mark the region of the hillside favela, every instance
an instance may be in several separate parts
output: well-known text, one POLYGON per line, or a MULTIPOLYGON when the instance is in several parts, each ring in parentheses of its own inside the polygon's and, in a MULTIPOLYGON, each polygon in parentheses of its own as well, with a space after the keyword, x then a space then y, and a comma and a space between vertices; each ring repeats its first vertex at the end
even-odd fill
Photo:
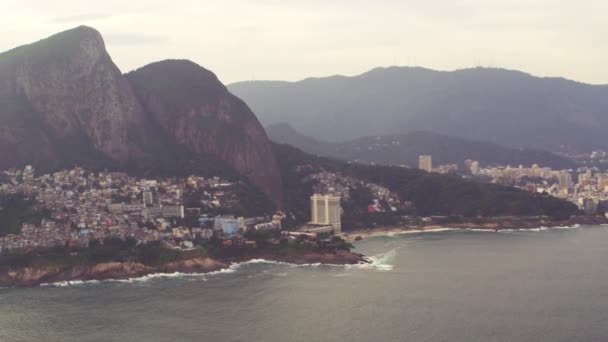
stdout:
POLYGON ((0 13, 7 30, 0 38, 0 341, 467 341, 604 341, 608 335, 608 302, 606 297, 608 242, 608 77, 605 66, 608 3, 588 0, 567 3, 480 0, 433 3, 421 1, 230 1, 120 2, 8 1, 0 13))

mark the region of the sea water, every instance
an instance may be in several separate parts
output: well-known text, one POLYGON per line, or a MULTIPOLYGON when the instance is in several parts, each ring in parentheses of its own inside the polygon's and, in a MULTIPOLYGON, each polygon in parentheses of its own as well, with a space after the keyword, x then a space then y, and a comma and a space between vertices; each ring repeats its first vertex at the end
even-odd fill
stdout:
POLYGON ((203 275, 161 274, 126 280, 61 283, 26 289, 0 289, 0 341, 359 341, 604 341, 608 333, 608 226, 584 227, 576 226, 559 229, 513 230, 498 232, 450 230, 372 237, 355 243, 356 250, 369 256, 370 264, 347 266, 314 264, 302 265, 256 260, 233 265, 228 269, 203 275))

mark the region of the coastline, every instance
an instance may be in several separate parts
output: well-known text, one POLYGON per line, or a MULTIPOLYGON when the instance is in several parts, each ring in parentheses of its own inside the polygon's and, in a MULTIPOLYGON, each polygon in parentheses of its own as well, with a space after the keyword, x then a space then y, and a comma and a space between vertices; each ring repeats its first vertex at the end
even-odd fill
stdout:
POLYGON ((600 217, 578 216, 567 220, 558 221, 541 219, 514 219, 512 218, 481 223, 470 222, 447 224, 431 224, 407 226, 382 227, 366 229, 362 229, 343 232, 342 237, 348 241, 355 241, 366 238, 377 236, 388 236, 396 234, 413 233, 434 232, 450 230, 476 230, 493 231, 497 232, 503 230, 532 230, 544 228, 573 227, 583 225, 593 225, 608 224, 608 218, 600 217))
MULTIPOLYGON (((362 254, 343 251, 300 251, 288 253, 281 253, 265 250, 260 250, 241 256, 219 258, 201 257, 176 261, 156 266, 151 266, 136 262, 104 262, 91 265, 80 264, 67 266, 53 265, 38 267, 24 267, 12 270, 4 274, 0 274, 0 287, 30 287, 49 284, 111 280, 130 280, 144 277, 180 275, 203 275, 215 272, 227 272, 242 263, 257 261, 277 262, 298 265, 325 264, 330 265, 346 265, 369 264, 370 260, 362 254)), ((465 222, 450 224, 428 224, 415 226, 383 227, 343 232, 342 237, 349 242, 376 236, 387 236, 410 233, 436 232, 450 230, 469 230, 497 232, 503 230, 533 230, 541 228, 574 227, 582 225, 593 225, 608 224, 608 219, 601 217, 582 216, 562 221, 551 221, 544 219, 523 219, 519 218, 497 219, 483 223, 465 222)))
POLYGON ((266 260, 270 262, 281 262, 298 265, 319 264, 346 265, 365 264, 370 262, 362 254, 343 251, 329 252, 309 252, 282 254, 264 251, 245 256, 221 259, 217 259, 208 257, 182 260, 158 266, 147 266, 143 264, 134 262, 105 262, 92 265, 77 265, 64 267, 58 266, 34 267, 26 267, 10 271, 5 274, 0 274, 0 287, 31 287, 43 285, 76 282, 90 282, 108 280, 129 280, 153 275, 164 276, 173 274, 194 275, 202 275, 217 272, 228 271, 237 264, 259 260, 266 260))

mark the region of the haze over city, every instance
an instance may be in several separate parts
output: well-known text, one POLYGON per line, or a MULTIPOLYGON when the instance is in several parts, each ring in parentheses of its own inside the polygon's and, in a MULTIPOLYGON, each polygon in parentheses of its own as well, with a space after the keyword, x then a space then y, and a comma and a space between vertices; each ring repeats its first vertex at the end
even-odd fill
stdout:
POLYGON ((107 47, 117 65, 124 73, 156 60, 168 58, 188 58, 214 71, 224 83, 255 79, 297 80, 312 76, 356 75, 378 66, 399 65, 415 65, 440 70, 451 70, 479 66, 515 69, 541 76, 560 76, 587 83, 608 84, 608 71, 602 64, 608 52, 608 25, 605 19, 608 2, 590 0, 574 2, 496 0, 442 1, 318 1, 256 1, 234 0, 218 2, 193 0, 129 2, 111 0, 102 2, 61 0, 55 1, 4 0, 0 18, 4 24, 4 32, 0 39, 0 52, 82 24, 96 27, 104 36, 107 47))

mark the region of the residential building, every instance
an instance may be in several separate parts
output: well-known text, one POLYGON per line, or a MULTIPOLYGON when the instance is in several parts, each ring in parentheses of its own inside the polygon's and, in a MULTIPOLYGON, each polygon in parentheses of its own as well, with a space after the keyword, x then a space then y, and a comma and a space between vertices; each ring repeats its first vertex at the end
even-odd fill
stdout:
POLYGON ((184 207, 182 206, 161 206, 161 216, 164 218, 184 218, 184 207))
POLYGON ((571 187, 572 189, 572 177, 569 171, 561 171, 558 175, 559 186, 561 190, 565 191, 567 192, 571 187))
POLYGON ((479 174, 480 169, 480 165, 478 161, 473 161, 470 166, 470 170, 473 175, 475 175, 479 174))
POLYGON ((432 156, 430 155, 420 155, 419 158, 419 169, 423 170, 427 172, 432 172, 432 156))
POLYGON ((108 211, 112 214, 122 214, 124 211, 124 203, 113 203, 108 205, 108 211))
POLYGON ((334 229, 334 233, 341 233, 341 214, 340 197, 331 195, 326 195, 314 194, 311 198, 311 224, 316 225, 331 225, 334 229))
POLYGON ((154 203, 153 193, 150 191, 144 191, 142 195, 143 199, 142 197, 144 207, 152 206, 154 203))
POLYGON ((228 216, 220 216, 215 218, 214 225, 214 229, 220 231, 226 235, 234 235, 239 233, 241 226, 243 220, 236 218, 228 216))

